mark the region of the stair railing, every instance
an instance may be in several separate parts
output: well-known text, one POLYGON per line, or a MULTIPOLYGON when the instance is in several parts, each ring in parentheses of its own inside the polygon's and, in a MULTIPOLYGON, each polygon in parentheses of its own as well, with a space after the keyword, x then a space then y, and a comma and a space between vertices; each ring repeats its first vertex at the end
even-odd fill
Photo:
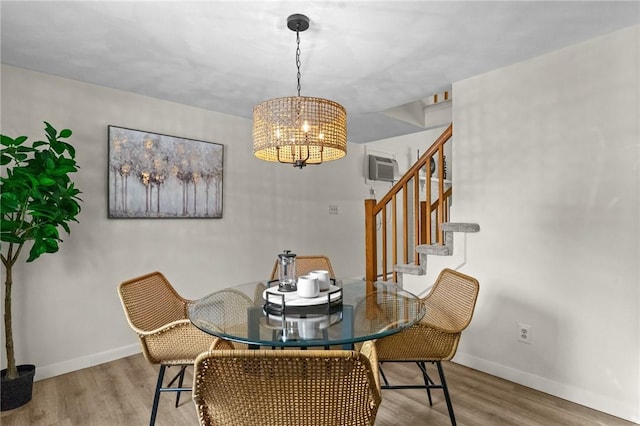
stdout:
POLYGON ((449 202, 452 192, 451 186, 445 188, 445 160, 444 145, 452 137, 452 124, 445 130, 406 173, 398 180, 381 200, 369 199, 365 200, 365 252, 366 256, 365 277, 367 281, 381 280, 386 281, 391 277, 392 281, 397 282, 397 274, 393 267, 399 263, 419 265, 420 259, 415 247, 420 244, 445 243, 441 224, 448 221, 449 211, 449 202), (437 195, 432 194, 430 164, 433 157, 436 162, 437 195), (425 183, 424 200, 420 196, 420 186, 421 176, 425 183), (382 270, 378 273, 379 258, 382 270), (435 229, 431 222, 435 215, 435 229), (401 222, 401 234, 397 231, 401 222), (397 258, 401 250, 402 258, 397 258))

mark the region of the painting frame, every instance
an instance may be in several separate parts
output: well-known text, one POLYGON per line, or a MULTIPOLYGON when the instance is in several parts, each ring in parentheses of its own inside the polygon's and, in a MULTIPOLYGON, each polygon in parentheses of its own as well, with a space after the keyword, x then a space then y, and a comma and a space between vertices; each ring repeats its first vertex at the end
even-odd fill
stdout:
POLYGON ((108 218, 119 219, 138 219, 199 218, 218 219, 223 218, 224 145, 217 143, 128 128, 114 125, 108 125, 108 183, 107 212, 108 218))

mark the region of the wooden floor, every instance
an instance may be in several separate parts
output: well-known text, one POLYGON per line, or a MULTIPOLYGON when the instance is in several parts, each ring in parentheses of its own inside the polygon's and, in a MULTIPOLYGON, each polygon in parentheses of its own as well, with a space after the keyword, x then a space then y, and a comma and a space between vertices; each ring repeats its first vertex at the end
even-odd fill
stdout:
MULTIPOLYGON (((140 354, 53 378, 35 382, 33 400, 25 406, 2 413, 0 423, 4 426, 63 426, 78 425, 87 426, 144 425, 148 424, 157 371, 157 367, 147 363, 140 354)), ((453 363, 443 363, 452 398, 458 426, 490 425, 547 426, 553 425, 576 426, 606 425, 611 426, 634 424, 453 363)), ((383 390, 383 400, 375 425, 423 425, 446 426, 451 425, 441 391, 433 390, 433 406, 429 408, 425 390, 383 390)), ((165 393, 161 397, 156 426, 198 425, 195 410, 189 396, 183 394, 180 406, 174 409, 174 395, 165 393)), ((384 369, 388 379, 415 380, 419 377, 417 367, 410 364, 385 364, 384 369)))

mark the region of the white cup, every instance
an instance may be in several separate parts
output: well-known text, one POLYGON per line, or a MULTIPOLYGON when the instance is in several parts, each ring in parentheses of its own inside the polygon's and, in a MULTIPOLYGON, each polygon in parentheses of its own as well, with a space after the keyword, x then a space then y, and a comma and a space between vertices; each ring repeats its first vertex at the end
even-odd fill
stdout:
POLYGON ((326 270, 314 270, 309 273, 309 275, 314 276, 318 279, 319 287, 320 291, 325 291, 329 290, 330 282, 329 272, 326 270))
POLYGON ((297 293, 300 297, 307 298, 313 298, 319 295, 319 284, 318 280, 315 276, 307 275, 302 276, 298 277, 297 286, 297 293))

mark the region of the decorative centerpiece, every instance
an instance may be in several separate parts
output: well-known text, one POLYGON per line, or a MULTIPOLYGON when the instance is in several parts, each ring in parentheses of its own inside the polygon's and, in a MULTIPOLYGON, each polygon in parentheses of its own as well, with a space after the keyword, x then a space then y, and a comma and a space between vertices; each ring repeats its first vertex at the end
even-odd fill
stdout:
POLYGON ((264 307, 265 313, 277 315, 292 314, 309 314, 314 313, 329 314, 341 309, 342 303, 342 287, 334 279, 330 279, 328 271, 322 270, 311 271, 309 274, 298 277, 296 267, 296 255, 289 250, 285 250, 277 256, 279 278, 268 282, 267 289, 263 291, 264 307))

